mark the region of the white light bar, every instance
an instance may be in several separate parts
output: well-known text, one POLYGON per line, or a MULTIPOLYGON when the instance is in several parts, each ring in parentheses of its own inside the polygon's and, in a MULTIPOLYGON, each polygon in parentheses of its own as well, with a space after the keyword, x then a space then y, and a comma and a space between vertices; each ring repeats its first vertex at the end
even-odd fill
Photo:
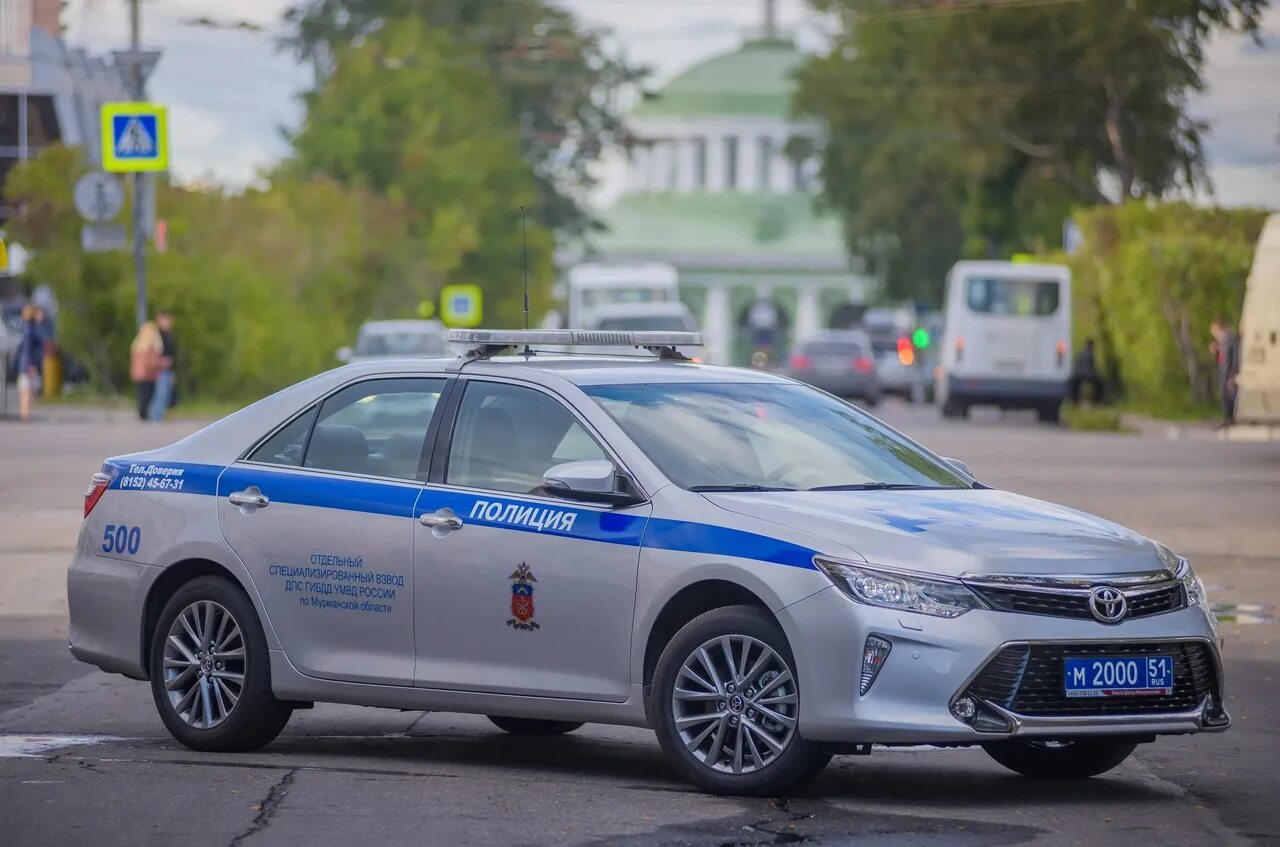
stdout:
POLYGON ((466 345, 491 346, 519 346, 543 344, 569 346, 579 345, 635 347, 649 348, 656 347, 702 347, 704 342, 702 334, 697 332, 582 330, 569 329, 553 330, 510 330, 454 329, 448 332, 448 342, 466 345))

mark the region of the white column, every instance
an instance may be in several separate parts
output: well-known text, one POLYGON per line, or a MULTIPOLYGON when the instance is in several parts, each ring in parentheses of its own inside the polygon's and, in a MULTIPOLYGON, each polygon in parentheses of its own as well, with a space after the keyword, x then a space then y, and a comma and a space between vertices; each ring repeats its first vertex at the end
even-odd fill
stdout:
POLYGON ((702 323, 705 345, 704 350, 708 362, 714 364, 727 364, 731 359, 732 325, 728 288, 720 285, 713 285, 708 288, 702 323))
POLYGON ((644 192, 647 188, 646 183, 649 155, 649 147, 642 143, 637 143, 630 152, 630 162, 628 191, 633 192, 644 192))
POLYGON ((793 344, 798 344, 813 337, 821 330, 820 303, 820 289, 815 286, 803 286, 798 289, 798 295, 793 334, 793 344))
POLYGON ((723 136, 718 134, 707 134, 707 170, 706 191, 711 192, 722 192, 726 190, 725 185, 724 172, 725 168, 723 136))

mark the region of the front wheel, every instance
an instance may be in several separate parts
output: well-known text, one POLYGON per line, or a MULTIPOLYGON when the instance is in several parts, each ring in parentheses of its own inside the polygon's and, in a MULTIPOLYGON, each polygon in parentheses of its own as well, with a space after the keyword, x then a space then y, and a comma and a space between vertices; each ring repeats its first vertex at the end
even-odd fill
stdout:
POLYGON ((1004 741, 985 744, 984 749, 995 761, 1007 768, 1029 778, 1041 780, 1073 780, 1091 777, 1107 772, 1122 763, 1135 749, 1137 743, 1120 739, 1091 738, 1067 741, 1004 741))
POLYGON ((518 735, 548 736, 565 734, 573 731, 583 726, 582 722, 565 721, 489 715, 488 719, 497 727, 511 734, 518 735))
POLYGON ((218 576, 201 576, 182 586, 164 606, 151 640, 150 677, 153 696, 162 721, 177 741, 195 750, 221 752, 248 752, 266 745, 277 736, 291 716, 292 707, 276 699, 271 689, 268 647, 262 627, 248 596, 237 586, 218 576))
POLYGON ((799 696, 794 660, 782 630, 766 611, 753 606, 732 606, 712 610, 692 620, 675 635, 661 654, 654 677, 652 708, 658 740, 669 759, 689 781, 710 793, 778 797, 817 775, 831 758, 821 745, 802 739, 798 730, 799 696))

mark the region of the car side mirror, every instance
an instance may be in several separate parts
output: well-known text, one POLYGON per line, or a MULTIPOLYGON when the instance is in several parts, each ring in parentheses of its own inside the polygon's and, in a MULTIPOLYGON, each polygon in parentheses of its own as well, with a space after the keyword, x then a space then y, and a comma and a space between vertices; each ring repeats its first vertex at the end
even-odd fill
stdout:
POLYGON ((571 500, 612 504, 618 506, 634 505, 643 501, 636 492, 634 484, 626 475, 618 472, 612 462, 605 460, 588 460, 561 463, 547 470, 544 475, 542 486, 547 494, 571 500))
POLYGON ((945 457, 943 457, 944 461, 954 469, 971 478, 976 478, 966 463, 957 459, 945 457))
POLYGON ((354 355, 354 351, 350 346, 345 346, 338 349, 335 354, 337 360, 344 363, 349 363, 352 359, 354 355))

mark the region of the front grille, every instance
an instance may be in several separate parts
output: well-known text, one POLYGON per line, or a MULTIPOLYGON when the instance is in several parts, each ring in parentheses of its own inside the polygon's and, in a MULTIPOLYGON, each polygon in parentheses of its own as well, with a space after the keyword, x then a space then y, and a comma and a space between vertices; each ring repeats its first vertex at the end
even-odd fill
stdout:
POLYGON ((965 694, 999 705, 1017 714, 1028 716, 1095 716, 1191 712, 1211 693, 1217 694, 1218 681, 1212 652, 1206 643, 1198 641, 1158 643, 1052 643, 1008 646, 989 661, 966 689, 965 694), (1174 664, 1174 691, 1168 695, 1116 698, 1069 698, 1065 696, 1063 662, 1065 657, 1112 656, 1151 656, 1172 655, 1174 664))
MULTIPOLYGON (((1050 591, 1038 588, 1009 585, 987 585, 968 583, 969 587, 995 610, 1067 618, 1094 620, 1090 607, 1088 592, 1083 590, 1074 592, 1050 591)), ((1124 590, 1128 606, 1125 620, 1150 616, 1180 609, 1187 605, 1181 583, 1175 582, 1155 588, 1129 589, 1124 590)))

